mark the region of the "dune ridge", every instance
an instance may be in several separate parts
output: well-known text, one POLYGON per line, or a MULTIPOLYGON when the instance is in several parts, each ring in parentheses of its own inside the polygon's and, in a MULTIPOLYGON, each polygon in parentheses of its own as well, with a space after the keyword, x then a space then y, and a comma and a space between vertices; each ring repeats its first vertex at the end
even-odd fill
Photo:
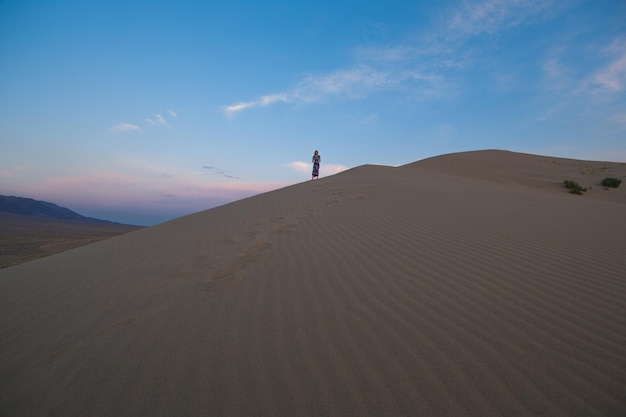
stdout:
POLYGON ((12 268, 0 270, 0 414, 64 416, 208 415, 239 416, 347 415, 616 416, 626 413, 626 254, 625 187, 607 191, 596 185, 584 196, 570 195, 561 184, 566 177, 595 184, 604 176, 626 177, 626 164, 569 160, 499 151, 481 151, 442 156, 399 167, 366 165, 326 178, 291 186, 12 268))

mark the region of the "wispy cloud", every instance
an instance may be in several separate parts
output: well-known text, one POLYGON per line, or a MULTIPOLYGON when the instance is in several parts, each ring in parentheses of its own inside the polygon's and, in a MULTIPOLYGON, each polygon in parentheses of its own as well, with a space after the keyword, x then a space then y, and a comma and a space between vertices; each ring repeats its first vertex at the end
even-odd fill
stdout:
MULTIPOLYGON (((113 126, 108 130, 118 133, 129 132, 136 132, 144 130, 140 125, 132 123, 120 123, 113 126)), ((154 116, 145 118, 145 122, 144 126, 148 126, 165 127, 169 128, 172 127, 166 118, 160 114, 155 114, 154 116)), ((173 110, 169 109, 167 113, 171 119, 178 120, 178 114, 173 110)))
POLYGON ((303 101, 318 101, 327 96, 336 96, 359 97, 378 89, 382 89, 398 83, 397 77, 388 72, 384 72, 364 65, 355 68, 345 69, 340 69, 330 73, 321 75, 309 75, 300 82, 292 92, 293 96, 303 101))
POLYGON ((339 69, 333 72, 324 74, 311 74, 302 79, 296 86, 286 93, 266 95, 256 100, 238 103, 224 107, 225 113, 230 116, 238 112, 257 107, 262 107, 279 102, 301 102, 308 103, 319 102, 332 97, 338 97, 346 99, 356 99, 365 97, 377 91, 384 91, 410 84, 415 85, 419 84, 425 94, 441 81, 441 77, 435 74, 421 73, 417 71, 404 70, 400 71, 383 71, 364 65, 348 69, 339 69))
POLYGON ((344 94, 351 95, 355 94, 359 91, 363 92, 365 88, 370 88, 376 85, 384 82, 385 76, 363 68, 358 68, 347 70, 339 70, 332 73, 321 75, 310 75, 306 77, 297 85, 288 92, 282 93, 265 95, 258 99, 245 102, 241 102, 226 106, 224 109, 226 114, 230 116, 238 112, 257 107, 264 107, 272 104, 281 102, 285 103, 290 102, 312 102, 321 100, 324 96, 344 94))
POLYGON ((547 0, 488 0, 477 2, 465 2, 462 6, 451 13, 448 18, 446 24, 450 34, 455 36, 472 37, 487 34, 492 34, 502 30, 511 28, 540 17, 544 19, 552 14, 548 13, 555 8, 555 2, 547 0))
POLYGON ((299 172, 306 172, 312 170, 312 164, 300 161, 295 161, 288 164, 287 165, 291 168, 299 172))
POLYGON ((481 36, 503 33, 515 27, 549 19, 571 4, 563 4, 550 0, 485 0, 483 1, 463 2, 460 6, 443 11, 434 25, 418 35, 399 43, 383 46, 357 48, 357 56, 368 61, 399 62, 412 61, 413 65, 418 62, 430 69, 455 69, 463 68, 472 62, 472 55, 476 52, 468 43, 481 36))
POLYGON ((591 83, 604 91, 613 92, 622 92, 626 87, 626 37, 620 37, 616 39, 606 48, 605 52, 610 58, 608 63, 603 67, 597 70, 591 79, 591 83))
POLYGON ((323 168, 325 168, 320 172, 328 173, 328 175, 336 174, 337 173, 350 169, 349 167, 343 165, 337 164, 325 164, 323 168))
POLYGON ((583 97, 586 101, 591 97, 601 100, 609 99, 626 90, 626 37, 620 35, 607 45, 603 47, 591 47, 581 48, 578 44, 577 39, 572 40, 567 44, 559 45, 549 54, 542 66, 545 90, 549 92, 558 92, 562 97, 566 97, 570 100, 575 97, 583 97), (586 62, 582 66, 581 62, 586 62))
POLYGON ((557 57, 551 56, 548 60, 544 62, 543 67, 543 71, 546 76, 552 83, 556 80, 562 79, 564 76, 564 70, 562 65, 560 61, 557 57))
POLYGON ((246 102, 242 102, 227 106, 224 107, 225 113, 230 116, 236 113, 250 108, 259 107, 264 107, 274 103, 291 101, 293 97, 289 94, 269 94, 271 95, 266 95, 256 100, 246 102))
MULTIPOLYGON (((326 164, 322 163, 320 169, 320 173, 324 175, 333 175, 346 170, 350 168, 343 165, 337 164, 326 164)), ((288 167, 302 173, 311 173, 312 169, 312 163, 308 163, 300 161, 295 161, 287 164, 288 167)))
POLYGON ((239 179, 241 178, 223 169, 212 166, 204 165, 206 166, 202 166, 202 168, 218 175, 220 175, 226 178, 233 179, 239 179))
POLYGON ((484 35, 489 35, 541 19, 548 19, 564 7, 555 2, 547 0, 486 0, 477 2, 465 2, 458 8, 449 10, 443 14, 437 27, 419 37, 409 37, 406 41, 379 47, 359 46, 355 48, 355 57, 360 61, 350 68, 341 68, 325 73, 307 75, 293 87, 280 94, 269 94, 257 99, 235 103, 224 107, 225 114, 229 116, 239 112, 280 102, 318 102, 329 98, 358 99, 382 91, 402 91, 413 97, 427 98, 442 97, 447 91, 446 76, 452 71, 464 68, 471 62, 471 53, 466 44, 469 39, 484 35))
POLYGON ((138 126, 134 124, 128 123, 120 123, 115 125, 110 128, 110 131, 117 133, 126 132, 135 132, 143 130, 138 126))
POLYGON ((154 126, 156 126, 171 127, 168 123, 160 114, 156 114, 153 118, 146 118, 145 121, 154 126))

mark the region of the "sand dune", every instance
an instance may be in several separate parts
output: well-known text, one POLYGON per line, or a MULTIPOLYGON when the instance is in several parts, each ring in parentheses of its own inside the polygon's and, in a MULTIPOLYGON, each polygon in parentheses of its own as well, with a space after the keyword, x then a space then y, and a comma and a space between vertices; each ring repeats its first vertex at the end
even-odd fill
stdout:
POLYGON ((626 416, 626 186, 606 191, 598 184, 606 175, 626 179, 626 164, 568 160, 498 151, 484 151, 441 156, 400 167, 362 166, 333 176, 291 186, 70 251, 0 271, 0 416, 501 416, 626 416), (593 188, 583 196, 569 195, 561 183, 568 178, 593 188))

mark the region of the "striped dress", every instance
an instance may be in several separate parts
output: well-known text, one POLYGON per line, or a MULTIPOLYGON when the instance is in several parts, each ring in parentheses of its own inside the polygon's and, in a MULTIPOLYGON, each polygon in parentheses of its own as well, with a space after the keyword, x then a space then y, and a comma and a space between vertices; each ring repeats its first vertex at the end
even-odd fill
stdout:
POLYGON ((320 155, 318 154, 319 155, 314 155, 312 159, 313 165, 312 176, 314 177, 318 177, 319 175, 319 167, 321 159, 320 155))

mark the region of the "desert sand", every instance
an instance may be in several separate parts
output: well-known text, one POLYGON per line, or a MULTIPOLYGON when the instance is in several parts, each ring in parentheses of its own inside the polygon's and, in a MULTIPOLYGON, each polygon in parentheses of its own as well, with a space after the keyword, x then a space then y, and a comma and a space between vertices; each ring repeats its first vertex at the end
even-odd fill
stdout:
POLYGON ((55 219, 9 213, 0 211, 0 269, 16 265, 36 259, 54 254, 140 229, 143 227, 123 224, 72 220, 55 219))
POLYGON ((626 179, 626 164, 572 160, 499 151, 480 151, 440 156, 399 167, 366 165, 314 181, 308 181, 0 271, 0 416, 622 416, 626 415, 626 185, 606 191, 599 183, 607 176, 626 179), (584 196, 569 194, 562 183, 567 178, 592 187, 584 196))

